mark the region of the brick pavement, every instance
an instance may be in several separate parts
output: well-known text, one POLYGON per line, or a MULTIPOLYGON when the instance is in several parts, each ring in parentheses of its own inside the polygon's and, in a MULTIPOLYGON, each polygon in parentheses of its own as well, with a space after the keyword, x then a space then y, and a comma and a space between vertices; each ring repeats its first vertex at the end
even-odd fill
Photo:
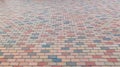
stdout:
POLYGON ((0 0, 0 67, 120 67, 120 0, 0 0))

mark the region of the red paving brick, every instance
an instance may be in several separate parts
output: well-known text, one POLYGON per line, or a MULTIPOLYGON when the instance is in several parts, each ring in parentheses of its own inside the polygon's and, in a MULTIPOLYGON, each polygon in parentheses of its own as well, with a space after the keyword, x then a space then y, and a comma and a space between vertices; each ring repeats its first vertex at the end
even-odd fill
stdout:
POLYGON ((40 62, 36 65, 41 66, 45 66, 49 64, 46 62, 40 62))
POLYGON ((108 62, 118 62, 116 58, 108 58, 108 60, 107 58, 108 62))

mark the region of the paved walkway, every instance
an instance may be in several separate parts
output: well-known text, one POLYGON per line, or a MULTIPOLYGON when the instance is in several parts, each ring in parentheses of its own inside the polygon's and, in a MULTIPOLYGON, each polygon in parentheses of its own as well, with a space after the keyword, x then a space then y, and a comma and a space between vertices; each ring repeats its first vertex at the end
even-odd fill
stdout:
POLYGON ((0 0, 0 67, 120 67, 120 0, 0 0))

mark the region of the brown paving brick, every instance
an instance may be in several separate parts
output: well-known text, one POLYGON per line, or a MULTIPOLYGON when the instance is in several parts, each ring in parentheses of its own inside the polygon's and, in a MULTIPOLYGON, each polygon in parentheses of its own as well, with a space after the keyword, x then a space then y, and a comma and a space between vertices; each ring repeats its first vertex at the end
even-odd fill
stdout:
POLYGON ((0 57, 0 62, 5 62, 6 60, 7 59, 1 58, 0 57))
POLYGON ((93 55, 93 58, 103 58, 99 55, 93 55))
POLYGON ((22 67, 24 66, 14 65, 16 66, 12 66, 15 67, 22 67))

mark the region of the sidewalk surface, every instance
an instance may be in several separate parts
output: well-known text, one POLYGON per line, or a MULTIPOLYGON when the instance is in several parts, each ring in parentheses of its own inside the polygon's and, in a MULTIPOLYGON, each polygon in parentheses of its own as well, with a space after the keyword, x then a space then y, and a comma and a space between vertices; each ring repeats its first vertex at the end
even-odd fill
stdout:
POLYGON ((0 67, 120 67, 120 0, 0 0, 0 67))

